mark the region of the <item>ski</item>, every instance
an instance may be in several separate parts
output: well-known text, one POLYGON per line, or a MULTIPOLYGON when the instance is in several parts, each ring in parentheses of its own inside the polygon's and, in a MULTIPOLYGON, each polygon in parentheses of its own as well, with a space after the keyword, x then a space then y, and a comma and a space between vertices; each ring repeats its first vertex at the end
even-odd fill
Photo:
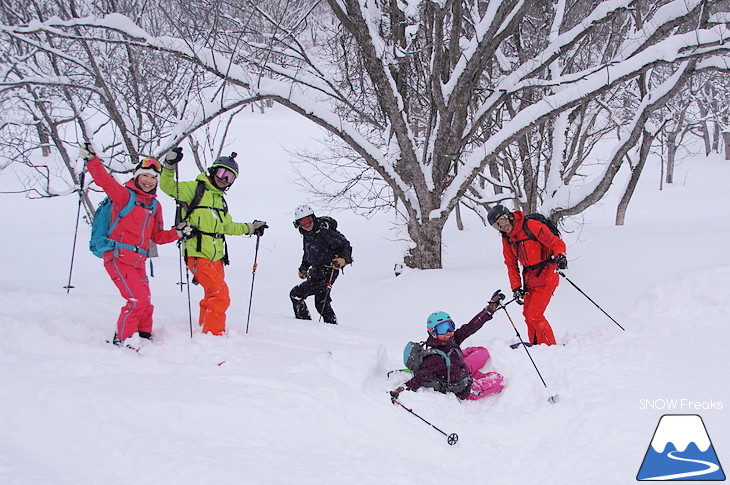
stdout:
POLYGON ((388 371, 386 375, 388 379, 390 378, 392 374, 399 373, 403 373, 410 374, 414 373, 409 369, 405 368, 401 369, 396 369, 389 371, 388 371))
POLYGON ((523 345, 528 348, 532 346, 533 345, 527 342, 521 341, 509 345, 511 349, 516 349, 521 345, 523 345))
POLYGON ((128 349, 133 350, 137 353, 140 353, 141 347, 138 348, 128 344, 123 344, 123 342, 118 343, 112 340, 106 340, 106 343, 114 345, 115 347, 128 349))

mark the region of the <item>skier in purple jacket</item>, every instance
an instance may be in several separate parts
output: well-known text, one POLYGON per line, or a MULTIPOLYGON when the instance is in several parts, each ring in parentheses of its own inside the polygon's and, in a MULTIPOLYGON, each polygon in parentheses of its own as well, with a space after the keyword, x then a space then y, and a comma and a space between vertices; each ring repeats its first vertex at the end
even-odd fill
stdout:
POLYGON ((491 318, 505 296, 497 289, 486 307, 473 317, 470 322, 456 329, 453 321, 446 312, 435 312, 427 318, 427 328, 429 336, 425 343, 428 348, 440 351, 425 356, 422 363, 410 380, 390 393, 394 400, 405 390, 415 391, 422 387, 429 387, 443 393, 452 392, 460 399, 476 400, 502 390, 504 377, 496 372, 483 373, 479 370, 484 366, 489 358, 489 351, 483 347, 469 347, 462 350, 460 346, 464 340, 478 331, 491 318), (449 366, 444 354, 450 359, 449 366))

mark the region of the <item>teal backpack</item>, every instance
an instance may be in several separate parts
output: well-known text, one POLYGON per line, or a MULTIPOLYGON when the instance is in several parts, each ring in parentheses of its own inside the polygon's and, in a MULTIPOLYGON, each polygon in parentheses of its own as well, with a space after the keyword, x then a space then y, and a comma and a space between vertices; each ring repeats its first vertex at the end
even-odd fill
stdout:
POLYGON ((128 203, 121 209, 114 220, 112 221, 112 204, 111 200, 108 196, 100 203, 95 212, 91 232, 90 243, 90 250, 96 256, 101 258, 105 252, 113 250, 119 247, 132 250, 144 255, 148 257, 148 252, 138 247, 118 242, 109 237, 121 219, 130 213, 136 204, 152 211, 152 215, 156 214, 157 207, 157 200, 153 199, 152 203, 149 205, 138 202, 135 191, 128 188, 130 195, 128 203))

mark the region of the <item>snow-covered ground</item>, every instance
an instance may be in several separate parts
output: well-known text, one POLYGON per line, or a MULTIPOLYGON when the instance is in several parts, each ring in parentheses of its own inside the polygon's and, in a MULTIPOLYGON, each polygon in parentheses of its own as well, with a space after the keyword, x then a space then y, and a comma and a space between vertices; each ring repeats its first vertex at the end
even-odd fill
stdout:
MULTIPOLYGON (((467 214, 465 231, 458 231, 452 220, 445 232, 444 270, 392 272, 405 247, 385 213, 367 220, 346 212, 331 213, 353 245, 355 262, 334 285, 333 302, 340 326, 294 320, 288 298, 301 256, 301 239, 291 224, 293 208, 309 200, 291 181, 290 157, 284 148, 314 146, 319 130, 276 109, 265 116, 250 114, 238 121, 235 144, 243 174, 230 191, 229 204, 236 220, 266 219, 271 227, 261 240, 249 332, 245 334, 255 239, 228 238, 232 264, 226 269, 233 296, 226 336, 190 335, 187 293, 180 290, 177 248, 165 245, 154 264, 155 341, 137 353, 108 345, 122 301, 98 260, 87 249, 89 227, 81 224, 70 294, 66 290, 77 202, 73 196, 51 201, 30 201, 18 196, 4 196, 3 270, 0 283, 0 479, 2 484, 446 484, 469 483, 530 484, 632 484, 662 414, 701 414, 721 463, 730 464, 729 318, 730 310, 730 164, 719 157, 684 160, 677 169, 676 184, 659 191, 659 166, 648 165, 623 227, 612 226, 615 196, 585 214, 585 226, 567 228, 569 277, 627 330, 623 331, 564 280, 547 312, 561 346, 529 350, 549 389, 545 389, 524 350, 508 348, 516 334, 502 311, 466 344, 487 346, 493 356, 485 368, 507 376, 503 393, 468 403, 426 390, 402 393, 402 402, 443 431, 460 435, 458 444, 450 447, 442 434, 390 402, 387 393, 404 379, 386 377, 386 371, 401 367, 404 343, 425 338, 425 317, 444 309, 461 325, 481 309, 495 289, 509 290, 497 233, 467 214), (544 397, 558 393, 559 403, 551 406, 544 397), (676 400, 675 409, 658 407, 676 400)), ((523 336, 526 329, 518 306, 507 307, 523 336)), ((191 287, 194 328, 202 290, 191 287)), ((160 194, 167 221, 172 221, 173 201, 160 194)), ((195 176, 190 162, 182 167, 182 178, 195 176)), ((8 169, 0 183, 14 183, 8 169)))

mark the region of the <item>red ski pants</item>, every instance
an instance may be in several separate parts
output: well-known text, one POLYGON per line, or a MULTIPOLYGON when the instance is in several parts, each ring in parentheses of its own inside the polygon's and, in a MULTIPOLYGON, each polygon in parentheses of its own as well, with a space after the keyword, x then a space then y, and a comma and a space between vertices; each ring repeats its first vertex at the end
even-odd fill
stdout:
POLYGON ((198 257, 188 257, 188 267, 196 280, 204 288, 204 297, 200 302, 199 322, 203 333, 211 333, 215 335, 222 335, 226 329, 226 312, 230 304, 229 289, 225 281, 224 265, 222 260, 212 261, 198 257))
POLYGON ((556 341, 551 327, 544 314, 547 307, 557 286, 548 285, 531 288, 530 287, 524 298, 524 306, 523 313, 527 327, 529 342, 533 344, 540 344, 555 345, 556 341))
POLYGON ((105 262, 105 268, 112 280, 119 290, 122 297, 126 299, 126 304, 122 308, 117 323, 116 336, 123 341, 139 331, 151 333, 153 324, 152 317, 154 308, 151 302, 151 294, 145 266, 137 267, 123 263, 114 257, 105 262))

